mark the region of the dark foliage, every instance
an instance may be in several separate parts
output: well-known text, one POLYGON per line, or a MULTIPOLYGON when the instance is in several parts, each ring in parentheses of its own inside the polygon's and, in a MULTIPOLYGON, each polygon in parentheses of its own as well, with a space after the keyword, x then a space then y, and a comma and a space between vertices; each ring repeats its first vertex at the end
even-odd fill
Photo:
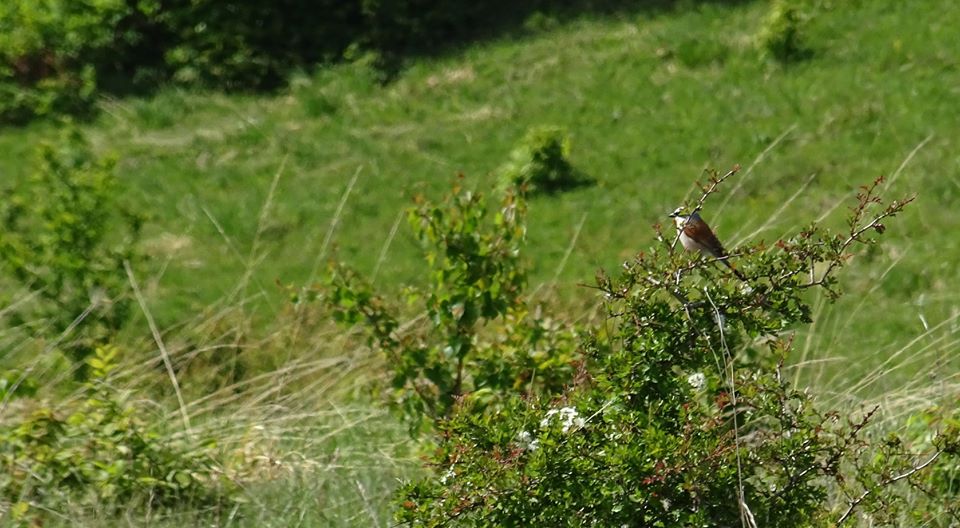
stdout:
POLYGON ((698 2, 602 0, 451 2, 435 0, 107 0, 99 2, 66 0, 13 0, 0 4, 0 122, 23 123, 41 115, 90 114, 99 92, 145 91, 167 81, 232 90, 260 90, 281 87, 291 70, 311 68, 372 52, 384 73, 396 71, 409 56, 442 53, 476 39, 535 30, 580 13, 634 11, 641 9, 666 9, 698 2))

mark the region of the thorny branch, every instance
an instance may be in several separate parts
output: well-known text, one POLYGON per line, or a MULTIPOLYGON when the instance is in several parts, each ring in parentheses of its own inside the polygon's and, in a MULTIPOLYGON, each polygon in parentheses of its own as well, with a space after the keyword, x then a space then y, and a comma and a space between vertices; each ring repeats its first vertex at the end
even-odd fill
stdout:
POLYGON ((884 182, 884 176, 879 176, 872 184, 863 186, 857 196, 858 201, 848 222, 850 229, 848 237, 835 249, 833 258, 830 259, 819 279, 815 279, 815 272, 813 262, 809 269, 810 279, 807 283, 801 284, 799 288, 808 288, 816 286, 829 287, 828 281, 832 272, 847 258, 846 251, 854 242, 870 242, 862 238, 866 233, 872 230, 880 234, 886 230, 882 220, 894 216, 915 199, 916 195, 891 202, 883 211, 867 223, 863 223, 867 208, 871 204, 880 204, 881 200, 876 191, 879 185, 884 182))
POLYGON ((842 525, 852 514, 858 505, 870 495, 874 491, 878 489, 884 488, 894 483, 907 478, 923 470, 934 463, 944 451, 938 449, 932 456, 922 463, 900 474, 887 479, 875 486, 866 490, 856 498, 850 501, 848 508, 838 520, 836 526, 842 525))

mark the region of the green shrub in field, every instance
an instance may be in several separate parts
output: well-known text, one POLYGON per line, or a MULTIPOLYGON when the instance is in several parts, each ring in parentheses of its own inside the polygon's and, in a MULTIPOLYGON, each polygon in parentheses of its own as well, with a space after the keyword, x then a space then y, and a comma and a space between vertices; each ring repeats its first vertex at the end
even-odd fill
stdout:
POLYGON ((60 143, 39 146, 37 168, 28 180, 6 190, 0 209, 0 272, 36 295, 35 301, 24 304, 10 319, 13 325, 27 324, 37 336, 62 341, 60 347, 74 363, 82 377, 86 359, 98 345, 111 340, 127 319, 129 302, 126 297, 127 281, 122 262, 136 258, 135 245, 140 229, 141 218, 125 210, 114 172, 115 160, 96 156, 82 136, 75 130, 68 128, 60 143))
MULTIPOLYGON (((98 76, 102 71, 122 69, 130 51, 140 44, 143 36, 131 22, 149 11, 150 2, 128 2, 124 0, 75 1, 71 0, 8 0, 0 3, 0 121, 23 122, 37 116, 88 113, 92 108, 98 87, 98 76)), ((147 57, 139 57, 142 67, 148 66, 147 57)))
POLYGON ((141 415, 111 383, 110 375, 115 370, 117 349, 101 346, 89 360, 91 375, 80 398, 57 408, 42 406, 12 416, 6 412, 0 424, 0 520, 42 523, 46 512, 79 509, 108 511, 112 508, 126 509, 135 503, 149 508, 189 505, 200 507, 215 506, 229 497, 230 484, 220 479, 213 456, 214 446, 174 435, 145 423, 141 415))
POLYGON ((811 54, 803 35, 804 27, 806 22, 805 17, 797 0, 776 0, 773 4, 757 37, 758 43, 761 49, 780 62, 785 63, 806 58, 811 54))
POLYGON ((398 499, 397 520, 414 526, 833 526, 847 522, 857 511, 872 511, 875 519, 897 515, 896 474, 924 471, 923 459, 945 453, 958 435, 945 431, 924 456, 914 459, 907 445, 891 438, 872 440, 866 432, 874 410, 851 410, 845 413, 821 410, 810 393, 792 386, 780 371, 791 344, 784 331, 811 320, 804 292, 819 287, 832 297, 838 295, 835 271, 848 263, 852 244, 867 243, 884 230, 883 221, 901 211, 909 199, 882 205, 876 194, 879 181, 861 191, 846 233, 832 234, 814 225, 768 248, 761 244, 735 251, 740 269, 750 278, 743 282, 710 260, 692 258, 678 247, 674 230, 658 235, 659 245, 625 263, 619 277, 597 276, 609 316, 605 325, 581 341, 588 363, 567 390, 523 395, 504 393, 496 413, 481 412, 484 403, 466 392, 452 414, 436 424, 438 447, 431 460, 435 476, 405 485, 398 499), (829 497, 831 492, 842 498, 836 507, 829 497))
POLYGON ((389 58, 389 62, 395 62, 407 53, 427 51, 460 40, 487 21, 494 20, 503 2, 486 3, 408 0, 279 0, 173 0, 164 2, 160 17, 163 23, 174 35, 174 44, 166 51, 166 61, 176 81, 236 89, 272 88, 283 83, 291 69, 338 61, 356 50, 371 51, 389 58))
POLYGON ((501 186, 525 186, 529 192, 557 192, 587 183, 586 179, 574 168, 569 160, 570 150, 570 135, 564 128, 549 126, 539 126, 529 130, 520 143, 512 152, 507 163, 501 170, 501 186))
POLYGON ((388 398, 410 417, 415 427, 451 416, 457 404, 467 394, 479 406, 495 408, 506 395, 555 393, 572 379, 578 354, 572 328, 542 315, 539 309, 531 309, 522 297, 527 275, 520 258, 525 235, 525 202, 522 196, 508 192, 492 218, 482 195, 457 187, 442 206, 421 201, 410 213, 411 225, 425 247, 430 285, 423 291, 410 291, 411 299, 423 301, 427 317, 425 324, 401 326, 396 308, 374 293, 360 277, 342 265, 333 267, 330 280, 322 293, 338 322, 364 325, 374 346, 385 354, 391 378, 388 398))

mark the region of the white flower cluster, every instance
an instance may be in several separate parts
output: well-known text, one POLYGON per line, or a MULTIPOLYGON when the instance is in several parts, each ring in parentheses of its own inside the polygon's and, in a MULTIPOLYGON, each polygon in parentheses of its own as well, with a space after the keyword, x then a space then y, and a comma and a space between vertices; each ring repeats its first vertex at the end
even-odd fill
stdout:
POLYGON ((562 432, 567 433, 573 427, 582 428, 585 424, 585 420, 579 416, 577 410, 573 407, 565 407, 558 409, 549 409, 545 417, 540 423, 541 428, 545 428, 549 426, 554 416, 557 416, 562 426, 562 432))
POLYGON ((455 464, 451 465, 447 472, 444 473, 440 478, 440 484, 446 484, 450 480, 452 480, 456 475, 454 468, 455 468, 455 464))
MULTIPOLYGON (((574 407, 564 407, 559 409, 551 409, 547 411, 546 415, 540 423, 540 428, 546 428, 550 426, 555 417, 561 425, 561 431, 565 433, 569 432, 572 427, 581 428, 585 426, 585 419, 581 417, 574 407)), ((535 438, 531 432, 525 430, 518 432, 516 440, 518 446, 523 449, 530 452, 535 451, 539 448, 539 439, 535 438)))
POLYGON ((534 438, 530 432, 524 430, 517 434, 517 442, 519 446, 523 449, 527 451, 535 451, 539 446, 539 440, 534 438))
POLYGON ((696 390, 702 390, 706 384, 706 380, 705 375, 701 372, 695 372, 687 377, 687 382, 696 390))

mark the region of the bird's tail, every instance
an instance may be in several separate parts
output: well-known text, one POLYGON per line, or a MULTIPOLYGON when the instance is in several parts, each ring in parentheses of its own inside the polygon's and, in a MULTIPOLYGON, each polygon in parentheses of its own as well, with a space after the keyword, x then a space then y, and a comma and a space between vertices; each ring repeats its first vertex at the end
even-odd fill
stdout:
POLYGON ((728 259, 722 259, 721 262, 725 265, 742 281, 747 282, 747 278, 744 274, 734 267, 732 263, 730 263, 728 259))

